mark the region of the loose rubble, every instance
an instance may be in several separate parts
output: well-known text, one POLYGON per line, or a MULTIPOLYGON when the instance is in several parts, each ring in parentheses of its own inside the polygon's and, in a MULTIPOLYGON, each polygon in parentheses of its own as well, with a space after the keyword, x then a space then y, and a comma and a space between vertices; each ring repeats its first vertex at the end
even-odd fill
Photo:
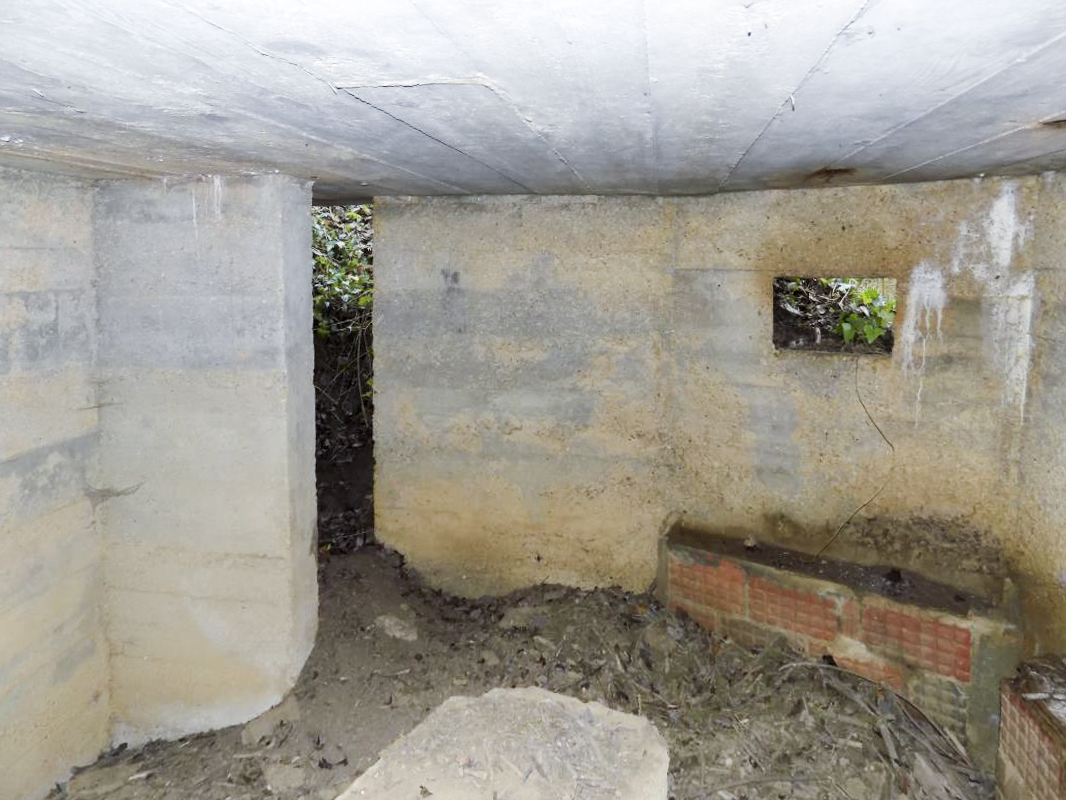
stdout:
POLYGON ((1023 699, 1042 702, 1047 711, 1066 727, 1066 658, 1059 656, 1047 656, 1023 664, 1020 670, 1019 680, 1023 699))

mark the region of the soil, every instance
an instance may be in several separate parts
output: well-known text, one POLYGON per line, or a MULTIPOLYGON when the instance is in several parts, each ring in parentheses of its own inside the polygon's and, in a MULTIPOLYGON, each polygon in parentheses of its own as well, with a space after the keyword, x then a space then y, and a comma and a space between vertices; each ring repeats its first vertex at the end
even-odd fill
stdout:
POLYGON ((780 319, 775 309, 772 338, 776 350, 799 350, 817 352, 842 353, 864 355, 885 355, 891 353, 894 341, 893 333, 890 329, 879 339, 871 344, 856 339, 849 343, 840 335, 832 331, 812 327, 786 319, 780 319))
POLYGON ((987 598, 931 580, 917 573, 892 566, 868 566, 820 557, 763 543, 754 543, 739 536, 732 536, 679 526, 669 533, 670 542, 690 549, 695 557, 704 559, 709 552, 841 584, 861 592, 868 592, 902 602, 949 612, 958 616, 966 616, 972 609, 987 613, 992 607, 987 598))
POLYGON ((923 720, 921 714, 888 691, 829 664, 801 659, 781 641, 755 653, 705 632, 692 621, 665 611, 651 596, 610 589, 587 591, 546 584, 499 598, 466 601, 428 589, 399 556, 375 545, 321 557, 320 627, 317 645, 287 702, 248 725, 108 753, 51 795, 52 800, 260 800, 265 798, 331 800, 375 761, 379 752, 452 694, 479 695, 494 687, 538 686, 650 718, 670 747, 671 797, 681 800, 761 798, 991 798, 992 786, 969 768, 954 746, 923 720))
POLYGON ((333 461, 319 460, 317 467, 318 518, 319 551, 325 554, 346 553, 373 541, 373 475, 374 469, 372 445, 368 439, 357 439, 347 445, 343 457, 333 461))
POLYGON ((364 348, 371 338, 369 330, 360 333, 337 332, 326 338, 316 336, 314 378, 316 393, 316 476, 318 507, 318 538, 320 552, 337 554, 347 552, 373 541, 373 458, 372 397, 364 396, 372 370, 369 354, 364 348))
POLYGON ((954 519, 869 517, 852 520, 842 538, 877 554, 889 564, 919 564, 942 570, 949 564, 953 573, 963 572, 1000 579, 1010 576, 1008 561, 993 537, 975 528, 964 520, 954 519))

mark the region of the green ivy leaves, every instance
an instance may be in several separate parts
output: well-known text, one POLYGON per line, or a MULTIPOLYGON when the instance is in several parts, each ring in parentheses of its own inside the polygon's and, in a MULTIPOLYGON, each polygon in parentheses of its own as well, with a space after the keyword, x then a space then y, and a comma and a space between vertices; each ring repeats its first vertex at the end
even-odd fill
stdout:
POLYGON ((313 207, 312 247, 313 265, 313 297, 314 329, 319 336, 325 337, 335 332, 361 329, 369 326, 373 300, 372 235, 372 210, 369 205, 358 206, 313 207))
POLYGON ((843 338, 846 343, 852 343, 859 335, 869 344, 873 344, 884 336, 894 321, 896 306, 896 298, 886 298, 873 286, 860 287, 857 281, 838 281, 834 288, 842 294, 840 315, 836 330, 843 338))

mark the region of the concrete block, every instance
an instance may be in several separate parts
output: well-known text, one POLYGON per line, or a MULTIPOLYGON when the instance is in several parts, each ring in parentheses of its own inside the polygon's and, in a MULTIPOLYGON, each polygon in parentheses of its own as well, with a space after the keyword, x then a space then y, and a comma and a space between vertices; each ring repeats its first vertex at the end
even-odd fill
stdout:
POLYGON ((1041 176, 1040 197, 1033 226, 1035 245, 1033 268, 1037 270, 1046 270, 1058 273, 1066 272, 1066 178, 1063 173, 1049 172, 1041 176))
MULTIPOLYGON (((1039 185, 1034 178, 1015 181, 948 182, 902 186, 878 186, 857 188, 748 192, 674 201, 678 232, 677 269, 734 269, 764 271, 780 275, 790 275, 905 278, 916 265, 926 262, 949 265, 958 258, 987 263, 996 259, 1003 250, 995 236, 1019 234, 1038 207, 1039 185), (1003 218, 1009 226, 997 224, 1003 218)), ((1023 246, 1011 254, 1009 242, 1007 259, 1018 259, 1014 268, 1022 271, 1030 265, 1031 247, 1023 246)))
POLYGON ((383 752, 381 759, 369 768, 338 800, 365 798, 393 800, 432 795, 443 800, 490 800, 503 796, 539 800, 578 796, 592 800, 666 800, 669 757, 664 739, 644 718, 611 710, 596 702, 588 703, 535 688, 493 690, 479 698, 452 697, 439 706, 426 720, 383 752))
POLYGON ((178 596, 250 603, 279 603, 291 590, 290 558, 283 556, 270 557, 258 554, 224 553, 209 551, 180 541, 158 544, 150 540, 130 540, 121 540, 123 556, 108 563, 107 585, 115 590, 146 591, 178 596))
POLYGON ((133 491, 110 498, 100 509, 101 519, 116 546, 129 538, 162 547, 220 553, 276 554, 287 552, 289 538, 286 397, 283 373, 250 371, 246 374, 218 370, 186 372, 171 369, 112 375, 101 390, 104 402, 115 403, 102 409, 100 468, 113 492, 133 491))
POLYGON ((94 640, 101 633, 102 621, 100 611, 103 594, 99 565, 94 565, 75 572, 62 574, 44 591, 0 612, 0 634, 4 637, 5 649, 0 662, 0 691, 16 692, 42 670, 47 671, 55 667, 55 659, 75 642, 94 640))
MULTIPOLYGON (((384 201, 376 213, 376 439, 378 533, 449 588, 503 589, 530 579, 568 579, 567 565, 585 564, 585 552, 611 540, 627 556, 577 578, 582 583, 610 578, 637 586, 651 571, 634 565, 669 513, 680 513, 800 547, 815 547, 892 475, 867 513, 909 520, 971 520, 983 539, 1013 553, 1030 576, 1024 594, 1052 603, 1054 576, 1023 553, 1058 552, 1055 534, 1066 514, 1042 487, 1030 513, 1012 499, 1027 419, 1041 428, 1040 441, 1057 442, 1053 428, 1030 415, 1052 402, 1035 381, 1054 383, 1059 358, 1039 325, 1060 295, 1050 277, 1056 238, 1042 251, 1039 231, 1053 228, 1062 194, 1061 180, 1025 179, 738 194, 699 198, 448 198, 384 201), (772 278, 783 275, 894 277, 899 295, 895 352, 886 358, 776 351, 772 344, 772 278), (595 522, 563 506, 566 482, 633 512, 619 525, 608 510, 595 522), (618 486, 588 482, 577 462, 602 466, 612 458, 618 486), (460 545, 477 552, 475 569, 446 553, 460 545), (548 518, 580 526, 581 538, 547 526, 548 518), (862 403, 895 446, 894 454, 871 423, 862 403), (558 566, 530 568, 527 559, 537 555, 558 566), (622 478, 641 483, 634 496, 622 478), (620 561, 635 567, 623 577, 620 561)), ((1060 478, 1053 446, 1035 447, 1030 463, 1045 466, 1047 487, 1060 478)))
POLYGON ((282 330, 278 320, 284 310, 279 297, 256 295, 207 296, 153 295, 138 297, 111 295, 102 292, 100 296, 100 338, 101 364, 104 368, 149 369, 269 369, 281 367, 285 344, 282 330))
POLYGON ((432 287, 442 282, 442 267, 452 276, 458 269, 462 285, 484 291, 509 288, 537 290, 561 282, 569 286, 586 285, 601 291, 625 293, 654 280, 640 266, 660 263, 673 246, 665 224, 664 201, 654 198, 631 198, 623 204, 608 198, 586 197, 551 197, 518 199, 504 197, 383 199, 378 200, 375 218, 375 255, 396 266, 380 277, 387 294, 409 287, 432 287), (413 225, 424 231, 425 238, 410 239, 406 229, 413 225), (632 270, 615 270, 616 259, 625 259, 632 270), (610 286, 595 286, 597 279, 606 277, 610 286), (501 235, 509 240, 506 248, 498 247, 501 235), (429 250, 423 244, 430 239, 438 244, 429 250), (454 225, 456 216, 462 216, 463 225, 454 225), (577 268, 567 269, 572 259, 577 268), (440 262, 445 253, 448 264, 440 262))
POLYGON ((475 596, 545 581, 557 581, 583 586, 605 585, 646 586, 654 576, 657 527, 666 512, 653 486, 662 478, 642 460, 573 458, 564 461, 547 454, 538 459, 491 461, 476 457, 423 457, 417 465, 408 464, 402 469, 387 456, 379 459, 375 490, 378 536, 412 557, 414 564, 432 581, 453 591, 475 596))

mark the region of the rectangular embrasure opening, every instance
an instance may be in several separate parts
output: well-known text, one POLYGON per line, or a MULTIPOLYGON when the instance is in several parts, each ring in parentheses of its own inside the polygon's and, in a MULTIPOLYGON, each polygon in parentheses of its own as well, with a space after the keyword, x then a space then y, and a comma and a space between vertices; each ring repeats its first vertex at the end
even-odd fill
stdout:
POLYGON ((841 353, 882 355, 891 353, 894 341, 893 328, 896 309, 896 280, 887 278, 783 277, 773 279, 773 342, 776 350, 800 350, 841 353))

